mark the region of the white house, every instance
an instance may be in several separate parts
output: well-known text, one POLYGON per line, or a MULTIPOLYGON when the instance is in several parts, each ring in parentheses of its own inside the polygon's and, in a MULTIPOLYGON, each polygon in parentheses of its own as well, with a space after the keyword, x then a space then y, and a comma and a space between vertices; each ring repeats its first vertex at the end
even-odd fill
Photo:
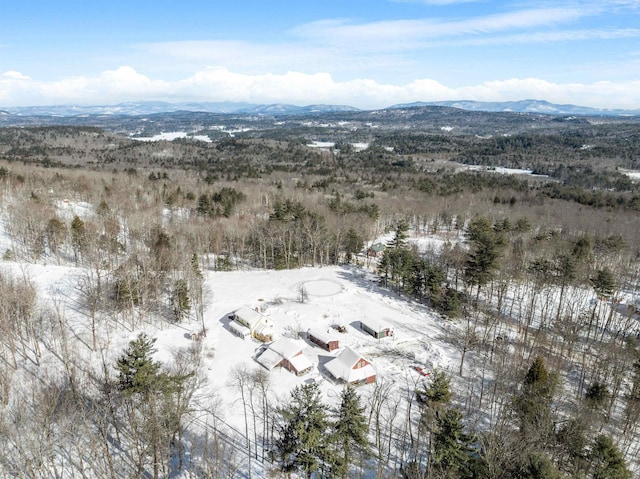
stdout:
POLYGON ((374 382, 376 378, 376 371, 372 364, 348 346, 344 346, 346 347, 333 359, 326 363, 325 368, 336 378, 350 384, 368 384, 374 382))
POLYGON ((237 310, 231 315, 232 321, 229 326, 232 332, 237 335, 244 338, 248 336, 253 337, 261 341, 266 342, 273 340, 273 322, 269 317, 262 314, 257 309, 253 309, 247 306, 243 306, 237 310), (247 336, 247 329, 249 333, 247 336))

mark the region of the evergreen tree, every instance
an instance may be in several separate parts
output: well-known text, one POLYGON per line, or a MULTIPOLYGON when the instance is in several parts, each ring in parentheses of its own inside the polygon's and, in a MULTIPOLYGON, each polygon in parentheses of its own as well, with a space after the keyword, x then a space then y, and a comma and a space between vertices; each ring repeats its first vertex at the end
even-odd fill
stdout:
POLYGON ((432 374, 429 386, 424 386, 422 390, 417 390, 416 392, 419 403, 431 409, 438 408, 449 403, 451 399, 450 385, 451 381, 445 372, 436 370, 432 374))
POLYGON ((397 223, 395 230, 393 238, 386 244, 389 249, 399 250, 407 248, 407 242, 409 226, 407 222, 402 220, 397 223))
POLYGON ((469 477, 470 473, 470 464, 474 450, 472 446, 472 437, 464 432, 464 426, 462 423, 462 413, 456 409, 452 408, 448 408, 443 412, 438 414, 436 418, 436 428, 433 438, 433 454, 431 462, 433 467, 440 472, 440 477, 449 477, 454 478, 469 477))
POLYGON ((71 238, 75 261, 77 262, 82 251, 84 251, 87 242, 85 226, 84 222, 76 215, 73 219, 71 223, 71 238))
POLYGON ((591 451, 592 457, 592 475, 593 479, 631 479, 632 475, 626 465, 622 454, 613 442, 610 437, 602 434, 596 438, 591 451))
POLYGON ((564 476, 561 473, 554 465, 550 459, 545 454, 538 452, 534 452, 527 455, 523 463, 519 463, 513 464, 508 477, 513 477, 519 479, 563 479, 564 476))
POLYGON ((319 389, 317 383, 296 386, 291 393, 291 399, 288 405, 279 410, 282 420, 280 424, 275 446, 275 452, 282 471, 289 473, 298 471, 304 473, 307 478, 311 478, 312 474, 321 471, 329 471, 334 468, 335 461, 331 454, 328 435, 329 423, 327 416, 327 407, 321 402, 319 389))
POLYGON ((344 248, 345 246, 346 260, 347 262, 351 262, 353 256, 358 254, 363 249, 364 243, 363 239, 358 233, 355 228, 350 228, 347 232, 345 243, 344 248))
POLYGON ((533 448, 543 447, 550 444, 549 439, 553 431, 553 422, 551 406, 557 382, 556 375, 549 372, 545 366, 543 358, 539 356, 534 359, 525 377, 521 391, 515 402, 514 408, 519 421, 519 426, 521 437, 525 442, 531 444, 533 448))
POLYGON ((336 466, 333 472, 342 477, 348 477, 349 467, 352 461, 352 449, 357 448, 363 450, 367 449, 368 443, 367 435, 368 429, 367 419, 364 413, 365 408, 360 405, 360 399, 355 390, 352 386, 348 385, 343 390, 341 394, 341 402, 337 412, 333 427, 334 431, 334 438, 342 453, 342 457, 336 459, 336 466))
POLYGON ((199 279, 203 277, 202 272, 200 268, 198 257, 196 253, 194 253, 191 258, 191 263, 192 271, 195 277, 199 279))
POLYGON ((147 396, 156 389, 161 381, 161 364, 153 360, 152 356, 156 350, 154 346, 155 340, 148 337, 144 333, 140 333, 135 340, 130 341, 128 349, 124 353, 118 360, 116 367, 119 373, 118 378, 118 388, 128 395, 132 395, 138 393, 147 396))
POLYGON ((170 297, 170 304, 172 311, 174 320, 178 322, 182 321, 187 316, 188 316, 191 309, 191 300, 189 296, 189 290, 187 282, 185 279, 178 279, 173 286, 170 297))
POLYGON ((155 351, 155 341, 141 332, 135 340, 130 341, 128 348, 117 361, 116 366, 118 373, 118 387, 123 393, 123 404, 130 420, 135 421, 137 428, 145 433, 139 439, 143 441, 149 449, 142 454, 150 454, 154 479, 160 478, 159 464, 163 455, 168 455, 176 438, 182 429, 182 418, 187 410, 186 405, 181 403, 186 399, 182 395, 184 382, 194 373, 174 375, 161 371, 161 364, 153 360, 152 356, 155 351))
POLYGON ((468 239, 471 244, 471 250, 468 255, 464 270, 465 279, 468 284, 477 286, 479 295, 480 288, 490 282, 494 278, 495 273, 499 266, 498 261, 504 241, 502 235, 492 227, 490 221, 485 217, 480 217, 471 221, 467 230, 468 239))
POLYGON ((597 270, 595 275, 590 278, 590 282, 595 292, 599 299, 609 299, 615 291, 616 287, 616 283, 614 275, 608 268, 604 267, 605 268, 597 270))

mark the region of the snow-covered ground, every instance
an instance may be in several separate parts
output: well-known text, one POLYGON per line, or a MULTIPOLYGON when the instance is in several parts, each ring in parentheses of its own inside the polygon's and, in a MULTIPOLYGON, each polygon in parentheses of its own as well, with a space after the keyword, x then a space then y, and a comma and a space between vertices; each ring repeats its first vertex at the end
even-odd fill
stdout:
POLYGON ((165 132, 158 134, 151 137, 130 137, 133 139, 139 141, 149 142, 164 141, 172 141, 176 139, 182 138, 186 138, 193 139, 206 142, 210 142, 212 141, 208 136, 204 135, 195 135, 184 132, 165 132))
MULTIPOLYGON (((330 353, 304 340, 304 353, 314 365, 311 372, 299 377, 283 369, 274 369, 270 374, 276 393, 284 399, 292 388, 312 379, 318 382, 327 398, 336 398, 343 386, 330 377, 323 365, 345 346, 349 346, 371 361, 380 379, 406 384, 406 376, 418 376, 413 366, 420 366, 430 371, 434 368, 454 372, 460 357, 459 352, 442 339, 450 333, 451 325, 425 306, 404 299, 385 289, 380 288, 372 275, 356 267, 344 266, 275 271, 206 272, 207 305, 204 319, 207 335, 202 341, 204 363, 207 379, 202 395, 216 394, 223 400, 219 414, 237 429, 243 424, 242 412, 236 405, 238 394, 230 385, 232 370, 244 364, 249 369, 262 368, 254 357, 263 344, 255 339, 244 340, 232 334, 229 328, 229 314, 243 306, 258 308, 274 322, 275 338, 286 337, 298 338, 309 329, 330 330, 334 326, 344 326, 347 332, 337 334, 341 348, 330 353), (394 336, 377 340, 360 328, 360 321, 373 318, 393 328, 394 336), (299 301, 301 287, 307 293, 304 302, 299 301)), ((91 323, 81 307, 78 286, 84 269, 70 266, 32 264, 28 265, 4 262, 1 272, 17 277, 28 276, 37 287, 43 304, 56 304, 62 311, 84 348, 79 347, 78 352, 91 361, 91 323)), ((121 324, 119 330, 103 331, 101 336, 110 338, 108 355, 115 360, 135 337, 142 331, 157 339, 157 359, 169 365, 176 351, 189 348, 192 343, 191 332, 201 331, 202 325, 192 320, 176 324, 165 322, 161 326, 139 325, 134 329, 121 324)), ((367 385, 359 389, 366 395, 367 385)))

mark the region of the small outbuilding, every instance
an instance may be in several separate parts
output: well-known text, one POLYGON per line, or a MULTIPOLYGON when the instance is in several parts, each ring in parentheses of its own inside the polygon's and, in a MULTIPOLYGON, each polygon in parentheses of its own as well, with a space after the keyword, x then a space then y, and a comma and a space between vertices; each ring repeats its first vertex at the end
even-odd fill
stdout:
POLYGON ((256 358, 257 362, 269 370, 271 370, 277 367, 282 367, 290 371, 299 376, 308 372, 312 369, 313 365, 309 359, 303 353, 303 347, 295 341, 287 338, 281 338, 268 345, 268 347, 256 358))
POLYGON ((390 337, 394 335, 394 331, 392 327, 388 324, 379 320, 371 318, 367 318, 360 321, 360 325, 361 329, 377 339, 380 339, 386 337, 390 337))
POLYGON ((330 352, 335 350, 340 347, 339 343, 339 339, 329 330, 327 331, 313 328, 307 331, 307 338, 312 342, 318 346, 330 352))
POLYGON ((375 382, 376 376, 376 371, 372 364, 347 345, 335 358, 327 362, 325 366, 332 376, 349 384, 358 385, 363 384, 367 384, 375 382))
POLYGON ((366 252, 366 256, 376 258, 383 253, 386 248, 386 246, 382 243, 375 243, 373 244, 367 248, 366 252))

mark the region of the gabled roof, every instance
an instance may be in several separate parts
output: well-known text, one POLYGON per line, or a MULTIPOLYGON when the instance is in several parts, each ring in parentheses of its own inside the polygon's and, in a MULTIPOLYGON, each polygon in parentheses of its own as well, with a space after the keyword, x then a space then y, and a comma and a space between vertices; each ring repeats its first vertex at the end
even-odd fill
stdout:
POLYGON ((288 338, 281 338, 269 344, 268 349, 276 352, 285 359, 289 359, 297 354, 302 351, 303 348, 298 344, 292 340, 288 338))
POLYGON ((275 368, 283 359, 278 353, 267 348, 261 355, 256 358, 257 362, 266 368, 266 369, 271 370, 275 368))
POLYGON ((303 354, 301 354, 303 347, 295 341, 287 338, 281 338, 268 345, 267 349, 258 357, 256 358, 259 363, 269 370, 275 368, 278 364, 284 360, 288 360, 297 372, 301 372, 313 366, 310 360, 303 354))
POLYGON ((339 337, 335 334, 329 331, 322 329, 314 328, 308 329, 308 334, 318 339, 326 344, 332 341, 339 341, 339 337))
POLYGON ((382 243, 373 243, 369 248, 369 250, 372 250, 376 252, 377 253, 384 251, 386 248, 386 246, 382 243))
POLYGON ((328 362, 325 366, 332 375, 338 379, 341 379, 348 383, 363 381, 367 378, 377 375, 375 369, 370 363, 361 368, 353 369, 363 357, 346 345, 345 348, 335 358, 328 362))
POLYGON ((391 329, 391 325, 386 322, 380 320, 376 318, 366 317, 360 320, 362 324, 363 324, 370 329, 374 331, 378 332, 382 331, 386 329, 391 329))
POLYGON ((299 373, 311 369, 313 365, 309 358, 303 354, 298 355, 288 359, 291 364, 295 370, 299 373))
POLYGON ((262 320, 264 316, 259 312, 247 306, 243 306, 234 312, 234 313, 252 326, 252 330, 255 324, 262 320))

